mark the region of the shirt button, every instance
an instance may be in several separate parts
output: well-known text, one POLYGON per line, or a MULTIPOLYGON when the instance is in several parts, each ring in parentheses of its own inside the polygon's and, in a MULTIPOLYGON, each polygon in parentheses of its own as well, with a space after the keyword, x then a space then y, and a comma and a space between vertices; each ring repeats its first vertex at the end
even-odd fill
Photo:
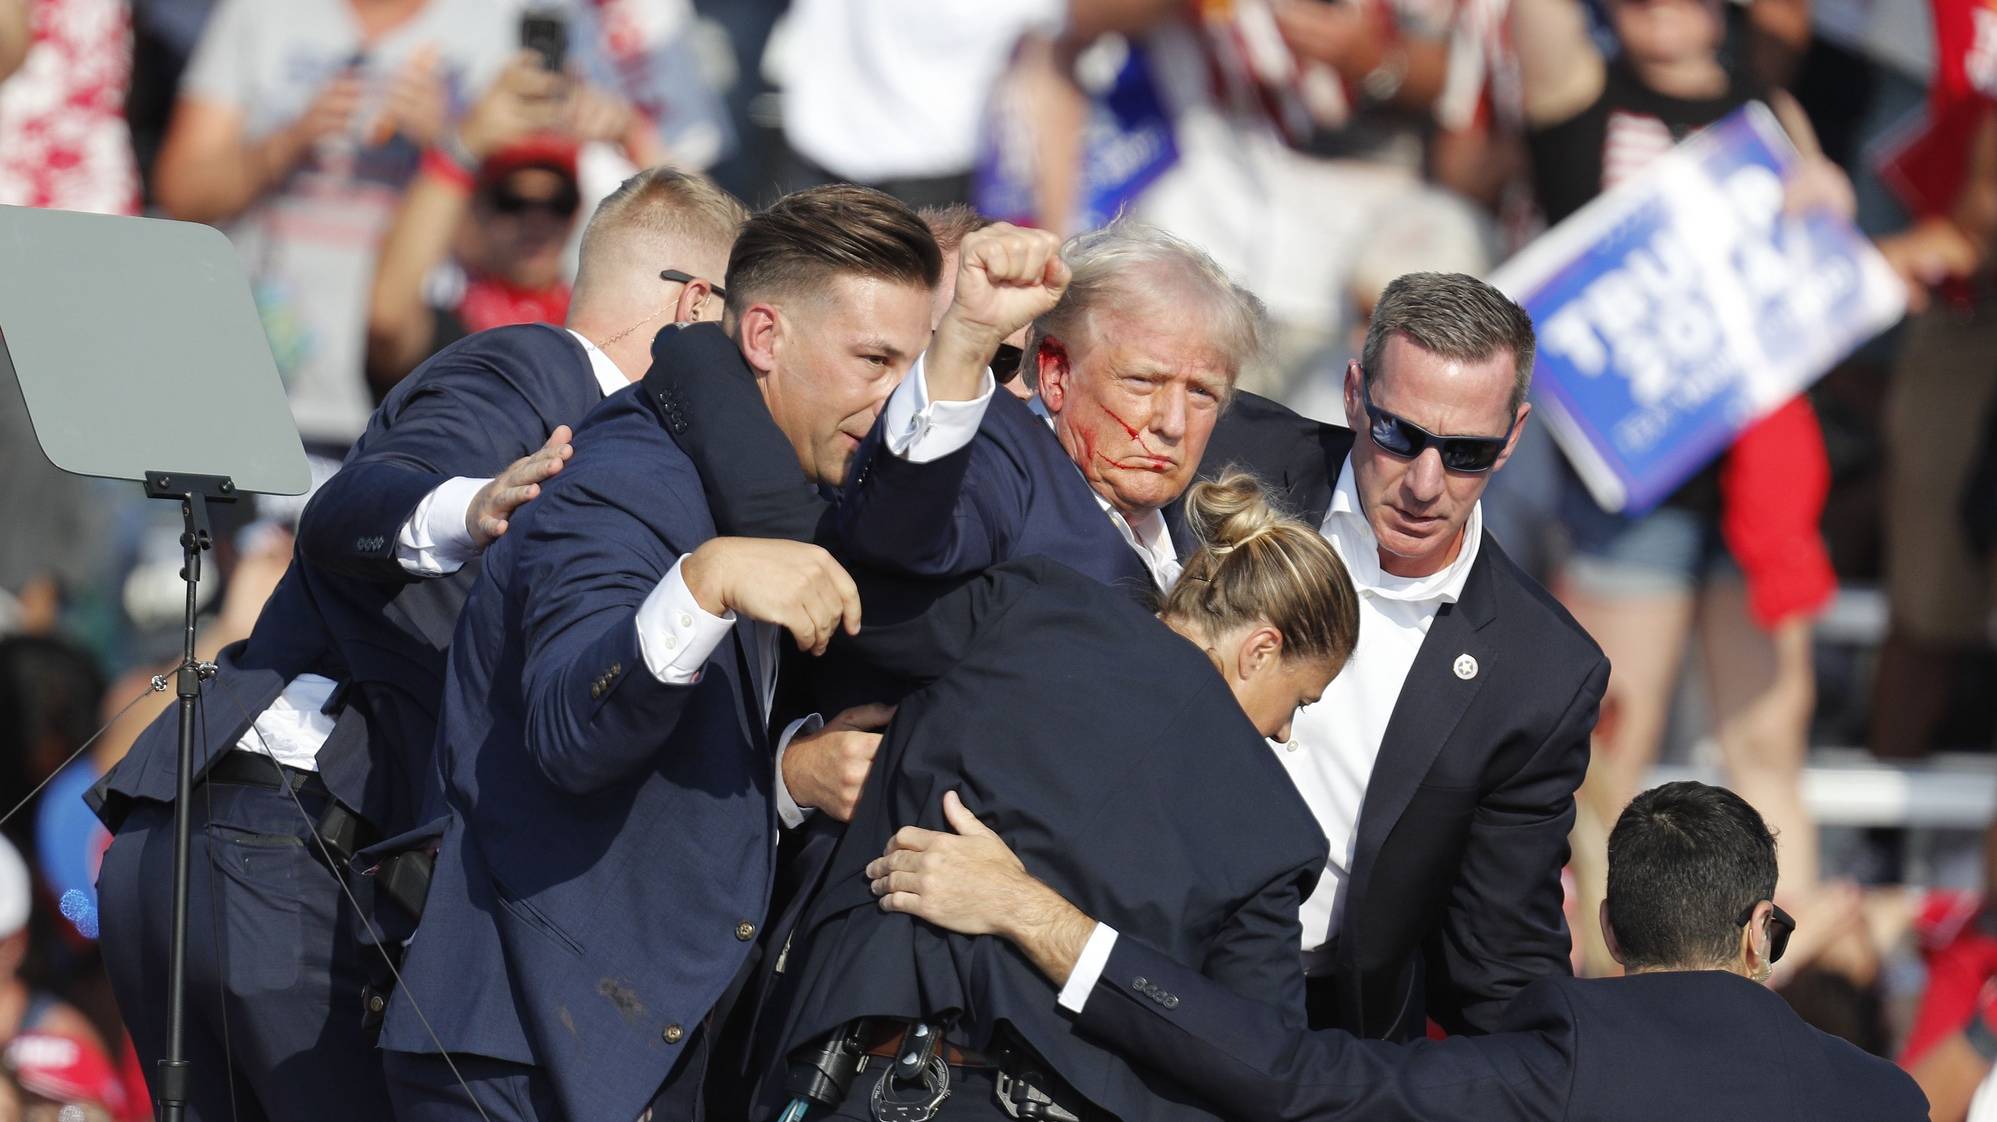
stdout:
POLYGON ((753 938, 756 929, 754 924, 745 920, 737 924, 735 931, 736 937, 741 941, 747 941, 753 938))
POLYGON ((693 625, 693 619, 689 614, 681 613, 678 617, 678 623, 681 628, 691 628, 693 625))
POLYGON ((677 1044, 684 1038, 684 1031, 681 1025, 675 1023, 667 1026, 662 1033, 662 1039, 668 1044, 677 1044))
POLYGON ((671 650, 676 649, 677 645, 677 637, 669 635, 664 638, 663 643, 666 649, 671 650))

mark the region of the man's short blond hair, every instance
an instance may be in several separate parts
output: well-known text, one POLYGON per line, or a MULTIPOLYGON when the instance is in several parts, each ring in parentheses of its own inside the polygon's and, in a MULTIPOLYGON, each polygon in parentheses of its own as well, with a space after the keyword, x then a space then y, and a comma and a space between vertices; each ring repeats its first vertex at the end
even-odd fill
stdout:
MULTIPOLYGON (((583 235, 576 288, 579 300, 596 272, 612 277, 632 267, 710 273, 707 262, 724 262, 749 212, 740 201, 705 177, 665 166, 637 172, 597 205, 583 235)), ((719 274, 708 278, 720 282, 719 274)))

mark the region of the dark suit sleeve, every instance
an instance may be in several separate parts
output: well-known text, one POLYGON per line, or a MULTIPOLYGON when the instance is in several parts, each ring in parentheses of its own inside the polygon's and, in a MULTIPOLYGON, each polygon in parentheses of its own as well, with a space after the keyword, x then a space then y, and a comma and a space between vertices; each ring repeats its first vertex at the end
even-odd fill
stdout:
POLYGON ((1574 795, 1587 769, 1590 737, 1607 679, 1608 663, 1598 658, 1550 732, 1518 772, 1483 797, 1473 815, 1446 914, 1425 948, 1430 963, 1428 1010, 1451 1033, 1493 1032, 1511 997, 1538 977, 1571 974, 1571 939, 1565 925, 1560 871, 1569 858, 1568 839, 1575 818, 1574 795))
MULTIPOLYGON (((1299 951, 1301 943, 1300 908, 1315 872, 1302 870, 1270 883, 1235 912, 1218 933, 1200 973, 1241 995, 1264 1003, 1279 1012, 1286 1027, 1300 1029, 1308 1025, 1304 997, 1304 979, 1299 951)), ((1321 855, 1315 868, 1322 869, 1323 859, 1321 855)))
MULTIPOLYGON (((983 573, 941 597, 916 617, 885 624, 864 623, 859 636, 838 636, 833 647, 847 656, 854 657, 876 671, 905 681, 918 688, 943 676, 970 652, 980 634, 992 628, 1031 586, 1031 579, 1007 565, 983 573)), ((1028 560, 1022 564, 1033 567, 1040 563, 1028 560)))
POLYGON ((476 347, 463 347, 436 358, 407 397, 397 403, 391 426, 370 433, 360 454, 348 461, 310 500, 298 524, 298 554, 321 568, 378 584, 416 580, 396 561, 396 537, 423 497, 452 477, 489 478, 544 444, 553 425, 519 386, 476 347))
MULTIPOLYGON (((638 644, 637 610, 678 559, 682 548, 669 540, 662 522, 642 517, 626 508, 638 501, 669 511, 684 511, 672 490, 681 480, 657 480, 642 500, 630 497, 642 480, 627 480, 617 487, 577 481, 537 500, 542 505, 522 536, 514 568, 524 643, 525 740, 529 754, 553 786, 570 793, 587 794, 633 778, 651 766, 699 686, 663 684, 649 671, 638 644)), ((716 654, 729 650, 726 639, 716 654)))
POLYGON ((887 450, 880 421, 855 457, 855 465, 836 514, 836 551, 845 559, 910 576, 950 578, 970 575, 1007 558, 1013 536, 1024 522, 1031 487, 1019 465, 992 447, 992 442, 976 439, 960 451, 926 463, 912 463, 887 450))
POLYGON ((1176 1082, 1203 1097, 1223 1116, 1270 1122, 1538 1122, 1562 1118, 1571 1068, 1564 1012, 1550 1006, 1538 1016, 1512 1021, 1517 1031, 1498 1036, 1400 1044, 1361 1040, 1341 1030, 1308 1031, 1292 1027, 1278 1009, 1244 998, 1122 933, 1077 1022, 1081 1031, 1128 1058, 1171 1075, 1176 1082))

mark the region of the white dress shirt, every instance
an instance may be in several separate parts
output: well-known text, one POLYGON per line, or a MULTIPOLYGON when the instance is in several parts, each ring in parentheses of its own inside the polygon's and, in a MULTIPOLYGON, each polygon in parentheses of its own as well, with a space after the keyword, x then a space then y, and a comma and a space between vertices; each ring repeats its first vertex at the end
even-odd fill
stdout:
MULTIPOLYGON (((453 574, 478 553, 465 519, 470 504, 490 478, 452 477, 424 496, 397 533, 395 557, 403 569, 414 577, 429 578, 453 574)), ((321 675, 303 674, 293 679, 269 708, 259 715, 237 743, 237 749, 269 755, 285 766, 316 772, 316 756, 331 733, 335 718, 322 712, 337 684, 321 675)), ((570 334, 584 347, 593 375, 605 397, 629 385, 631 380, 591 341, 571 329, 570 334)))
MULTIPOLYGON (((1289 743, 1270 743, 1327 835, 1330 851, 1327 869, 1301 910, 1305 973, 1318 973, 1329 967, 1328 943, 1340 928, 1365 793, 1389 722, 1408 673, 1441 605, 1457 601, 1479 550, 1482 529, 1481 504, 1473 508, 1459 554, 1447 567, 1425 578, 1399 578, 1386 573, 1380 567, 1378 542, 1361 510, 1349 457, 1343 467, 1321 530, 1344 563, 1359 595, 1361 621, 1357 649, 1317 703, 1296 713, 1289 743)), ((1105 965, 1118 935, 1109 925, 1098 923, 1057 999, 1062 1007, 1079 1014, 1105 965)))
POLYGON ((1472 509, 1459 555, 1445 568, 1427 577, 1401 578, 1382 571, 1377 540, 1360 506, 1348 457, 1321 529, 1344 563, 1359 595, 1360 623, 1357 650, 1317 703, 1297 712, 1288 744, 1272 743, 1281 762, 1322 825, 1331 847, 1327 870, 1302 910, 1306 972, 1316 972, 1327 966, 1325 947, 1340 929, 1363 801, 1384 736, 1408 673, 1441 605, 1456 601, 1478 553, 1481 534, 1481 503, 1472 509))

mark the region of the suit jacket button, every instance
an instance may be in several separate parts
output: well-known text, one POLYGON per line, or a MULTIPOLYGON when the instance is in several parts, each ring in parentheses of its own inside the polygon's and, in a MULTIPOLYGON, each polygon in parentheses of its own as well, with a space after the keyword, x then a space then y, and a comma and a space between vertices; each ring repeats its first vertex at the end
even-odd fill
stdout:
POLYGON ((754 924, 745 920, 738 924, 734 932, 739 941, 748 941, 754 937, 756 929, 754 924))
POLYGON ((608 675, 613 678, 621 674, 621 662, 613 663, 608 675))
POLYGON ((591 693, 592 699, 600 699, 603 691, 602 683, 600 681, 592 684, 591 693))
POLYGON ((1166 994, 1162 999, 1162 1004, 1168 1009, 1173 1009, 1177 1007, 1180 999, 1176 995, 1166 994))
POLYGON ((667 1026, 662 1033, 662 1038, 666 1044, 677 1044, 684 1038, 684 1031, 681 1025, 675 1023, 667 1026))

